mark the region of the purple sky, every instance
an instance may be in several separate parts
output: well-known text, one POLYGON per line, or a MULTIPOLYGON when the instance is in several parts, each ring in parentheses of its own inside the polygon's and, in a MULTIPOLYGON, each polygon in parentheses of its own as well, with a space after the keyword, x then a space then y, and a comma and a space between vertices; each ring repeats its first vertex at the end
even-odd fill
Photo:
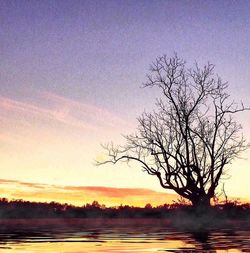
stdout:
MULTIPOLYGON (((134 124, 136 117, 145 109, 151 110, 158 92, 154 90, 140 88, 148 71, 150 63, 158 56, 163 54, 172 55, 175 51, 191 65, 196 59, 201 65, 209 61, 216 65, 216 72, 225 80, 229 81, 231 96, 237 100, 242 100, 247 104, 250 100, 250 70, 250 1, 68 1, 14 1, 0 0, 0 7, 0 97, 2 104, 0 111, 1 132, 8 137, 3 138, 6 143, 0 147, 6 166, 12 168, 16 164, 8 164, 12 150, 8 142, 15 141, 21 133, 19 144, 28 139, 29 146, 35 145, 34 136, 41 142, 45 133, 49 136, 58 133, 58 143, 51 144, 54 151, 61 146, 60 138, 66 135, 71 146, 77 143, 77 155, 73 149, 61 151, 71 155, 64 165, 61 157, 55 162, 52 149, 43 157, 37 156, 34 164, 28 161, 17 167, 19 178, 5 172, 3 177, 24 180, 24 168, 35 169, 40 159, 48 161, 40 167, 47 169, 44 179, 51 167, 68 167, 80 154, 78 148, 87 144, 93 146, 84 166, 92 166, 91 162, 95 155, 95 147, 103 138, 95 135, 96 139, 91 143, 91 133, 80 142, 81 129, 87 126, 91 129, 95 124, 98 134, 108 139, 116 138, 108 132, 108 120, 112 117, 112 124, 120 126, 125 130, 127 123, 134 124), (67 128, 58 128, 58 124, 67 124, 67 128), (99 128, 103 125, 106 130, 102 132, 99 128), (24 126, 30 126, 30 130, 26 131, 24 126), (71 133, 75 133, 74 139, 71 133)), ((245 113, 241 118, 245 127, 246 135, 250 136, 250 115, 245 113)), ((24 161, 20 153, 24 148, 20 145, 16 165, 24 161)), ((99 172, 93 167, 93 181, 90 175, 84 175, 94 184, 94 178, 99 172)), ((86 185, 87 181, 80 182, 80 173, 76 183, 86 185)), ((242 164, 242 168, 250 165, 249 161, 242 164)), ((81 159, 76 166, 80 172, 81 159)), ((68 178, 71 172, 65 172, 64 177, 68 178)), ((60 172, 54 178, 60 181, 60 172)), ((42 173, 38 173, 37 179, 42 178, 42 173)), ((45 151, 47 143, 41 143, 45 151)), ((67 180, 62 180, 63 185, 67 180)), ((74 183, 73 178, 70 183, 74 183)))
POLYGON ((0 94, 11 96, 22 96, 27 90, 34 89, 50 91, 63 96, 97 105, 105 108, 122 112, 128 109, 132 110, 139 103, 139 113, 143 107, 143 103, 150 93, 139 89, 140 84, 144 81, 149 65, 157 56, 164 54, 171 54, 175 51, 182 57, 192 63, 196 60, 202 64, 209 60, 217 65, 217 72, 234 86, 244 88, 243 94, 248 90, 250 51, 249 47, 250 37, 250 2, 246 1, 80 1, 1 1, 0 15, 1 19, 0 39, 1 43, 1 61, 0 65, 1 77, 0 94))

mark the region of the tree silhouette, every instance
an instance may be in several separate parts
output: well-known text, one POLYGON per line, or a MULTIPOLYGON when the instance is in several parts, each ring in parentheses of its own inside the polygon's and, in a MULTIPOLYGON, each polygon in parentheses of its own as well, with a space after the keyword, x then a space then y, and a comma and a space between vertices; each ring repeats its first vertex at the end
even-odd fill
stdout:
POLYGON ((115 163, 119 161, 135 161, 140 164, 145 172, 158 178, 160 184, 163 188, 173 190, 181 196, 191 201, 194 206, 210 206, 210 200, 215 194, 215 190, 225 170, 225 166, 237 158, 242 151, 246 150, 249 146, 241 133, 241 125, 236 122, 233 117, 236 113, 248 110, 243 104, 239 105, 232 101, 226 91, 228 85, 213 73, 214 65, 209 63, 202 67, 197 64, 191 69, 187 68, 186 62, 175 54, 171 59, 165 56, 157 58, 152 65, 144 87, 156 87, 160 89, 163 96, 156 101, 157 110, 151 113, 143 113, 138 119, 137 133, 125 136, 126 144, 122 146, 115 146, 111 143, 104 146, 108 153, 107 161, 97 161, 97 165, 110 162, 115 163))

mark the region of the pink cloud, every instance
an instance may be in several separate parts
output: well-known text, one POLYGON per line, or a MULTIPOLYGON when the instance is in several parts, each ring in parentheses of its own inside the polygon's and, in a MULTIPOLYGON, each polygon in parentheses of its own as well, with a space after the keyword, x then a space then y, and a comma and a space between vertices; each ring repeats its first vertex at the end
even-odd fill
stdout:
MULTIPOLYGON (((6 184, 24 186, 31 188, 46 189, 51 188, 49 189, 58 190, 62 190, 72 192, 81 192, 85 194, 90 194, 92 193, 97 194, 108 197, 121 198, 134 195, 135 196, 139 196, 160 195, 170 195, 166 193, 161 193, 153 190, 142 188, 118 188, 114 187, 94 186, 63 186, 44 184, 33 183, 20 181, 18 180, 14 180, 0 179, 0 185, 2 184, 6 184)), ((174 196, 176 195, 174 194, 169 194, 174 196)))
POLYGON ((0 112, 3 111, 8 112, 11 117, 11 113, 15 113, 24 114, 28 116, 33 115, 37 116, 42 119, 47 119, 56 121, 60 123, 68 125, 73 127, 86 129, 98 131, 101 129, 105 130, 110 129, 127 128, 129 124, 109 111, 99 108, 95 106, 82 103, 63 97, 51 93, 45 92, 39 93, 35 103, 30 103, 18 101, 8 98, 0 96, 0 112))
POLYGON ((82 187, 70 186, 65 186, 64 188, 65 190, 76 191, 83 191, 87 193, 90 192, 88 193, 94 192, 94 193, 109 197, 119 198, 123 198, 129 196, 140 196, 159 195, 164 195, 167 193, 160 193, 149 189, 139 188, 117 188, 113 187, 87 186, 82 187))
POLYGON ((10 185, 14 185, 25 186, 32 188, 43 189, 45 189, 49 186, 46 184, 42 184, 32 183, 24 182, 16 180, 10 180, 4 179, 0 179, 0 186, 1 184, 6 185, 6 184, 10 185))
POLYGON ((77 117, 77 116, 82 119, 89 120, 98 124, 113 127, 119 126, 123 126, 128 127, 129 123, 112 113, 107 110, 91 105, 72 100, 58 95, 47 92, 42 92, 42 96, 55 106, 58 110, 56 112, 59 116, 64 117, 68 117, 66 116, 70 114, 73 116, 77 117))

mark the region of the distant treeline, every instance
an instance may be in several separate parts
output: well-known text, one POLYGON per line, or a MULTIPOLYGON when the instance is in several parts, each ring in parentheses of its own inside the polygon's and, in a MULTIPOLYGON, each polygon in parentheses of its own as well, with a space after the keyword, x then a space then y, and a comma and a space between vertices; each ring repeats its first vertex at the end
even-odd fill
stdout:
MULTIPOLYGON (((8 218, 12 219, 19 218, 169 218, 185 214, 190 215, 194 215, 195 211, 192 206, 181 203, 166 204, 155 207, 152 207, 150 203, 144 206, 146 207, 137 207, 125 205, 121 205, 116 207, 107 207, 95 201, 91 204, 87 204, 80 207, 68 204, 63 204, 55 202, 46 203, 42 202, 33 202, 21 200, 9 200, 5 198, 0 198, 0 219, 8 218)), ((207 212, 212 215, 222 218, 246 219, 250 219, 250 203, 242 204, 235 202, 227 202, 229 203, 218 204, 210 208, 207 212)))

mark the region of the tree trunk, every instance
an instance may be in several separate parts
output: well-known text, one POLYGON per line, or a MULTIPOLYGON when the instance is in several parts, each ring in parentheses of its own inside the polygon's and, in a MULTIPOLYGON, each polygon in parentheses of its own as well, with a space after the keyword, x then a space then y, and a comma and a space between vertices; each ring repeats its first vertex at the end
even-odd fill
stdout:
POLYGON ((210 198, 206 195, 202 196, 200 196, 197 198, 191 199, 192 204, 194 208, 201 210, 199 211, 204 211, 208 210, 211 206, 210 199, 212 198, 210 198))

